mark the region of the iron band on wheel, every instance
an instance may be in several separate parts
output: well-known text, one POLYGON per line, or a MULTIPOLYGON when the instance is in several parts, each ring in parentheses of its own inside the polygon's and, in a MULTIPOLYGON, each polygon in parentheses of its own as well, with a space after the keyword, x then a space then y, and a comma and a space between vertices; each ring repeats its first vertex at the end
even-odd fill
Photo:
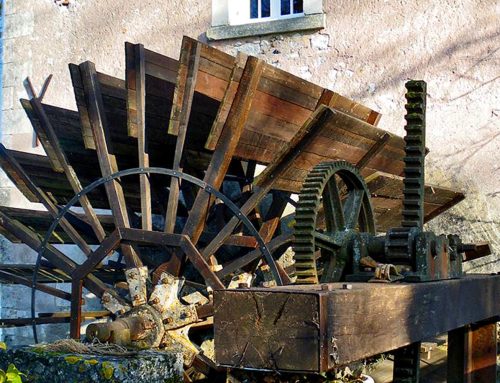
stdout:
MULTIPOLYGON (((282 280, 273 257, 265 245, 264 241, 247 216, 243 215, 239 209, 232 201, 219 191, 197 178, 190 175, 168 169, 152 167, 150 168, 137 168, 120 171, 115 173, 110 176, 101 178, 93 182, 72 198, 60 211, 58 215, 47 231, 39 250, 33 274, 32 286, 37 284, 38 273, 45 250, 51 236, 61 220, 78 201, 81 197, 86 195, 99 186, 118 178, 132 175, 143 174, 159 174, 173 177, 184 180, 197 186, 221 200, 242 223, 258 243, 258 247, 266 260, 276 281, 277 285, 283 285, 282 280)), ((35 317, 36 289, 32 287, 31 302, 31 314, 33 318, 35 317)), ((33 327, 33 334, 35 342, 38 342, 36 325, 34 322, 33 327)))

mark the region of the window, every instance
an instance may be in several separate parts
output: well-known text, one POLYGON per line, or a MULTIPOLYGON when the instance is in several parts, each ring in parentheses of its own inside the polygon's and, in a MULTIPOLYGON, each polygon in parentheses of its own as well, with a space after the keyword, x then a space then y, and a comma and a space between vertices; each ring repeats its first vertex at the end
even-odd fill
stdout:
POLYGON ((212 0, 212 26, 207 32, 207 37, 212 40, 224 39, 304 30, 317 30, 325 27, 325 19, 323 11, 323 0, 212 0))
POLYGON ((270 21, 287 18, 299 17, 304 16, 303 0, 235 0, 229 2, 229 25, 238 25, 259 22, 270 21))

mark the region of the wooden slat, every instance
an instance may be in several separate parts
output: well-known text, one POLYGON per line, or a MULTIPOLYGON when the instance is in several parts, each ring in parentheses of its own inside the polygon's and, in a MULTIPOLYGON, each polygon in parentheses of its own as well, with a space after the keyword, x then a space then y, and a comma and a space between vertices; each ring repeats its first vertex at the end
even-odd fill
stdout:
MULTIPOLYGON (((150 165, 147 140, 146 135, 146 88, 145 53, 144 45, 138 44, 133 46, 127 45, 126 51, 127 71, 126 75, 127 81, 127 116, 128 132, 129 136, 137 137, 138 155, 139 168, 148 168, 150 165)), ((140 174, 141 213, 142 228, 146 230, 152 230, 151 193, 151 188, 148 174, 140 174)))
MULTIPOLYGON (((80 71, 84 89, 86 105, 95 142, 101 171, 103 177, 109 176, 118 171, 116 158, 110 151, 109 134, 106 134, 106 118, 104 112, 102 97, 99 84, 96 77, 96 72, 94 64, 90 62, 86 62, 80 65, 80 71)), ((116 179, 105 184, 105 187, 111 209, 115 220, 116 228, 129 227, 129 219, 122 187, 116 179)), ((141 267, 142 263, 135 250, 130 245, 123 245, 122 249, 128 267, 141 267)))
POLYGON ((377 155, 384 147, 387 142, 390 138, 392 136, 388 133, 385 133, 370 149, 356 164, 357 169, 362 169, 369 163, 371 159, 377 155))
POLYGON ((234 65, 232 69, 225 93, 218 110, 216 118, 212 126, 209 136, 205 145, 205 149, 213 150, 215 149, 225 122, 227 118, 238 89, 238 84, 242 73, 241 69, 244 68, 247 58, 248 57, 238 53, 238 56, 234 58, 234 65))
MULTIPOLYGON (((10 155, 5 147, 0 143, 0 165, 9 177, 15 184, 20 183, 24 186, 28 187, 31 193, 36 197, 38 202, 42 203, 52 216, 54 219, 59 215, 59 210, 46 193, 34 184, 33 182, 16 160, 10 155)), ((92 252, 89 246, 74 227, 69 222, 66 217, 65 217, 60 220, 60 225, 67 234, 82 251, 87 257, 92 252)))
POLYGON ((69 68, 73 85, 76 103, 81 123, 81 129, 84 145, 86 149, 96 149, 91 127, 90 123, 90 119, 85 99, 85 95, 83 89, 83 84, 80 71, 78 65, 73 64, 69 64, 69 68))
MULTIPOLYGON (((168 130, 170 134, 177 136, 173 165, 172 169, 176 171, 182 171, 182 161, 189 120, 191 115, 191 111, 198 70, 200 54, 200 47, 197 41, 186 37, 183 39, 173 103, 168 130)), ((180 184, 180 179, 171 176, 168 201, 165 219, 164 231, 168 233, 174 232, 177 214, 180 184)))
MULTIPOLYGON (((69 163, 64 152, 59 143, 58 138, 44 109, 41 102, 38 98, 33 98, 28 102, 39 123, 33 125, 46 151, 49 147, 53 156, 55 156, 60 166, 64 172, 75 194, 81 193, 82 189, 81 183, 73 168, 69 163)), ((79 201, 85 212, 89 222, 98 240, 101 241, 105 238, 105 232, 87 196, 82 196, 79 201)), ((26 111, 28 105, 21 100, 26 111)))

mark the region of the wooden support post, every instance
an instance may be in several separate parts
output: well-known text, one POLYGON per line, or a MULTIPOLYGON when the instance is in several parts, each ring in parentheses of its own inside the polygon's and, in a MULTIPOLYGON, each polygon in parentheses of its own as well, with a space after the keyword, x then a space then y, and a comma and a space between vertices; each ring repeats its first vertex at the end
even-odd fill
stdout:
MULTIPOLYGON (((175 151, 172 169, 176 171, 182 171, 182 158, 187 131, 192 105, 197 78, 200 56, 200 44, 196 41, 190 38, 184 37, 182 44, 179 66, 169 126, 169 133, 177 136, 175 151)), ((177 213, 180 183, 180 178, 171 177, 170 188, 166 213, 164 231, 168 233, 173 233, 175 226, 177 213)))
MULTIPOLYGON (((269 192, 281 173, 286 170, 300 153, 312 140, 321 129, 335 114, 332 110, 322 105, 320 105, 310 118, 297 133, 289 144, 264 171, 255 179, 255 191, 240 209, 244 215, 248 215, 269 192)), ((206 260, 217 251, 223 244, 226 238, 229 237, 240 222, 237 217, 233 217, 209 244, 205 248, 202 253, 206 260)))
POLYGON ((72 282, 72 293, 71 308, 70 331, 70 337, 73 339, 80 340, 80 330, 82 319, 82 296, 83 284, 81 279, 74 279, 72 282))
POLYGON ((448 333, 448 350, 447 381, 450 383, 488 383, 495 382, 496 376, 496 357, 497 353, 496 324, 495 320, 490 320, 478 323, 456 329, 448 333))
MULTIPOLYGON (((90 62, 80 63, 80 70, 87 109, 97 152, 102 176, 106 177, 118 171, 116 158, 111 152, 111 146, 109 133, 107 131, 107 125, 101 92, 94 64, 90 62)), ((105 184, 105 189, 107 194, 110 207, 113 213, 116 228, 129 227, 129 219, 123 190, 118 180, 113 180, 105 184)), ((129 245, 123 245, 122 248, 126 263, 128 268, 141 267, 142 263, 134 248, 129 245)))
MULTIPOLYGON (((127 122, 129 134, 131 136, 137 137, 139 167, 144 168, 149 167, 149 158, 146 131, 146 113, 145 109, 146 99, 146 87, 145 52, 144 46, 141 44, 134 45, 126 44, 127 68, 126 78, 127 96, 127 122)), ((142 228, 146 230, 152 230, 151 193, 149 178, 147 174, 140 174, 140 181, 141 213, 142 228)))

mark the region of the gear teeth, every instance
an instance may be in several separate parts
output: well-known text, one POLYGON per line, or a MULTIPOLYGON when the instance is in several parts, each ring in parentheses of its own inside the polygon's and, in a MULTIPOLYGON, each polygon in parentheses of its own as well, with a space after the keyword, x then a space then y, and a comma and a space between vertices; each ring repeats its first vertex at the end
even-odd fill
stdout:
POLYGON ((407 122, 405 129, 407 133, 404 139, 406 143, 404 162, 405 164, 404 174, 405 178, 404 181, 402 223, 402 227, 415 227, 422 228, 423 224, 424 178, 425 146, 425 122, 426 100, 426 83, 423 81, 410 81, 406 83, 407 92, 405 96, 407 100, 405 107, 407 112, 405 119, 407 122))
MULTIPOLYGON (((356 168, 346 161, 331 162, 321 163, 314 167, 309 173, 304 182, 296 209, 294 232, 294 241, 292 245, 294 250, 295 270, 296 284, 318 284, 318 273, 316 265, 315 249, 315 240, 314 233, 316 229, 316 219, 320 206, 323 191, 329 179, 339 170, 347 170, 357 176, 361 180, 366 191, 367 189, 361 176, 356 168)), ((373 214, 371 213, 371 219, 373 223, 373 214)))

